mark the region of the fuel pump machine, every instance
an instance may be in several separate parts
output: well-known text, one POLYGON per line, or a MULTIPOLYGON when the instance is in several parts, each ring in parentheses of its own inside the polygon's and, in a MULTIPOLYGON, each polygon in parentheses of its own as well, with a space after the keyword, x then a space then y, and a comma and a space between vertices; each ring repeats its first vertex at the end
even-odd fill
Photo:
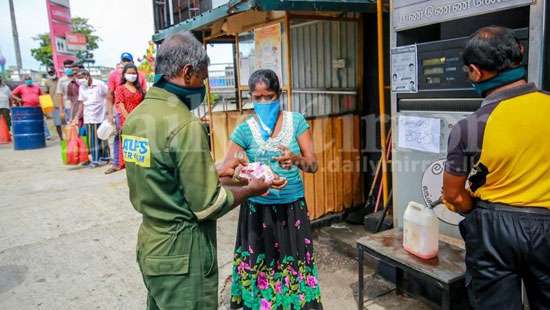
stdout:
MULTIPOLYGON (((527 68, 529 81, 534 82, 540 87, 548 89, 546 76, 550 74, 548 66, 548 39, 545 34, 549 18, 549 5, 546 1, 512 0, 393 0, 391 14, 391 75, 392 91, 391 102, 393 137, 393 155, 392 166, 394 205, 394 225, 402 228, 404 211, 409 201, 429 203, 438 199, 440 195, 449 134, 454 124, 480 107, 481 99, 473 90, 463 66, 461 52, 469 36, 483 26, 496 25, 511 28, 526 50, 523 62, 527 68)), ((460 238, 457 225, 461 216, 447 211, 443 206, 435 210, 441 221, 440 234, 460 238)))

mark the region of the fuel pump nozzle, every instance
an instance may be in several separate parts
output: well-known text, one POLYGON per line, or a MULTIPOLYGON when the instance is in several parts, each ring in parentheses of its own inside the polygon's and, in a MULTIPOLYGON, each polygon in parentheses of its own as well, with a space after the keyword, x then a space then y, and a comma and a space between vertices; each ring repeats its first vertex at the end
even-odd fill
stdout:
POLYGON ((440 198, 435 201, 431 202, 428 207, 429 209, 433 209, 437 206, 443 203, 443 199, 441 198, 440 198))

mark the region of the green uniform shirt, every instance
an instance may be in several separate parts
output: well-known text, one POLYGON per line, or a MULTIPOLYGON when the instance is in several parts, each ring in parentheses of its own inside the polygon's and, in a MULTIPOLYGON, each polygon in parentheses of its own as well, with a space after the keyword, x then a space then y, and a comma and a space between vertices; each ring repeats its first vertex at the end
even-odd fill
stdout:
POLYGON ((163 222, 199 221, 218 218, 228 211, 233 202, 232 193, 221 187, 208 146, 208 137, 201 123, 177 97, 162 89, 154 87, 147 93, 144 101, 131 113, 126 121, 122 134, 123 146, 123 155, 126 162, 127 175, 131 201, 136 210, 146 217, 163 222))
POLYGON ((215 220, 229 211, 234 201, 232 193, 221 186, 209 149, 207 134, 200 122, 176 96, 161 88, 153 87, 148 92, 143 102, 128 116, 122 132, 123 155, 126 162, 126 170, 131 202, 136 210, 144 216, 138 237, 137 256, 149 295, 149 309, 215 309, 217 305, 216 229, 215 220))

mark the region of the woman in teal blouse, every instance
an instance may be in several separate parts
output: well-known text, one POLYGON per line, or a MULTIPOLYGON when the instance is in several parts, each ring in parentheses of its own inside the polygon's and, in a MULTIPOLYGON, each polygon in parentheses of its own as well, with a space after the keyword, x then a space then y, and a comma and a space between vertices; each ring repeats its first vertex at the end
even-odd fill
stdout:
POLYGON ((285 184, 277 189, 273 189, 265 196, 251 198, 241 206, 233 266, 231 300, 231 309, 259 309, 322 309, 318 281, 318 272, 313 257, 313 248, 310 225, 304 194, 304 187, 300 172, 315 173, 317 169, 317 163, 313 149, 313 143, 309 126, 301 113, 281 111, 280 101, 281 89, 276 73, 270 70, 258 70, 252 74, 249 80, 249 87, 255 113, 236 128, 232 135, 226 161, 245 154, 249 162, 261 162, 270 166, 274 173, 286 180, 285 184))

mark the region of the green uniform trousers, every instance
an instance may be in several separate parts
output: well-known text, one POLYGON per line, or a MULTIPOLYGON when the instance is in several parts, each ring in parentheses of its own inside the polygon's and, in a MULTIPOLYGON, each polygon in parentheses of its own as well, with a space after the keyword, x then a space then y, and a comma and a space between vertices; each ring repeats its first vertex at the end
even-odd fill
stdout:
POLYGON ((208 221, 197 223, 185 222, 167 225, 144 220, 138 233, 137 260, 148 292, 147 309, 152 310, 173 310, 177 309, 186 310, 206 310, 218 308, 218 269, 216 255, 216 221, 208 221))

